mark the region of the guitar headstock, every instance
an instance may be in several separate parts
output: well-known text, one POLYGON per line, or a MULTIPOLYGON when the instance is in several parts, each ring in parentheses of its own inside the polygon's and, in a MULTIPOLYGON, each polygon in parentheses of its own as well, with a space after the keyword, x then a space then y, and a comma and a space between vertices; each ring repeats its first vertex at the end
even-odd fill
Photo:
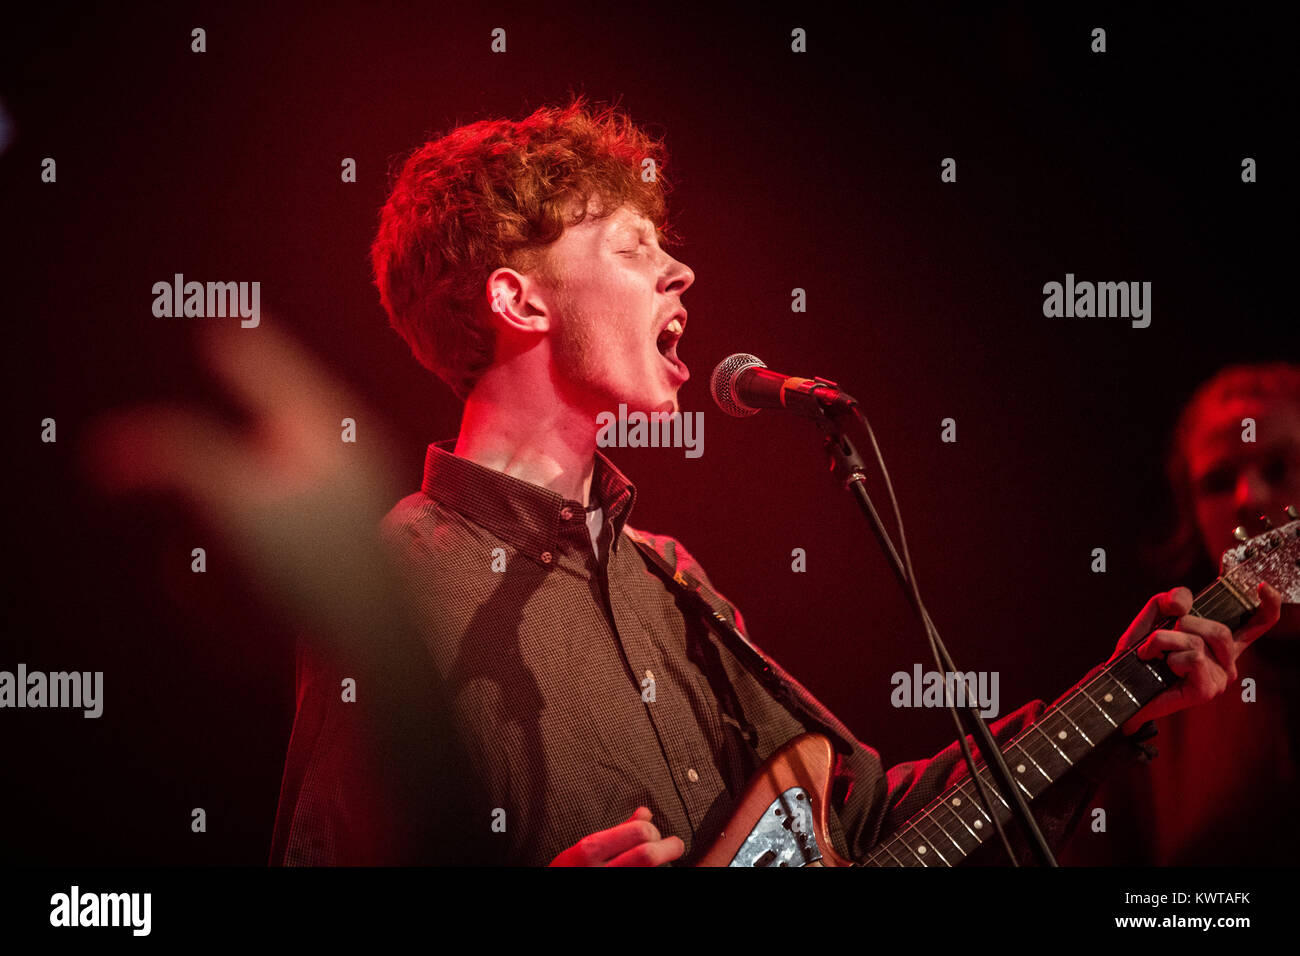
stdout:
MULTIPOLYGON (((1270 528, 1257 536, 1246 538, 1241 528, 1236 532, 1242 543, 1224 553, 1221 564, 1221 576, 1226 579, 1244 595, 1252 595, 1260 581, 1266 581, 1281 593, 1285 603, 1300 603, 1300 520, 1294 520, 1277 528, 1270 528)), ((1296 517, 1297 511, 1292 505, 1286 509, 1287 516, 1296 517)))

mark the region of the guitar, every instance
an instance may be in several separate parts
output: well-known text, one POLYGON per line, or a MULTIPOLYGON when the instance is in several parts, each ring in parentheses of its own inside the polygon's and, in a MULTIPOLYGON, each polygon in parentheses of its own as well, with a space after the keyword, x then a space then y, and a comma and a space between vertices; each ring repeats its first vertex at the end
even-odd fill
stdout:
MULTIPOLYGON (((808 732, 786 743, 764 763, 747 785, 725 827, 696 865, 703 866, 955 866, 997 831, 975 792, 974 781, 968 776, 929 803, 857 864, 835 852, 827 830, 828 799, 835 757, 829 738, 808 732)), ((1000 750, 1013 777, 1028 802, 1039 795, 1177 679, 1160 658, 1146 662, 1136 655, 1136 646, 1118 656, 1092 678, 1051 707, 1000 750)), ((1258 607, 1256 585, 1265 580, 1280 592, 1285 603, 1300 603, 1300 519, 1244 541, 1223 555, 1220 578, 1196 596, 1190 613, 1223 623, 1235 631, 1258 607)), ((976 764, 998 821, 1010 820, 1011 812, 987 767, 979 757, 976 764)), ((1169 628, 1173 619, 1158 623, 1155 629, 1169 628)), ((1296 509, 1288 506, 1287 515, 1296 519, 1296 509)))

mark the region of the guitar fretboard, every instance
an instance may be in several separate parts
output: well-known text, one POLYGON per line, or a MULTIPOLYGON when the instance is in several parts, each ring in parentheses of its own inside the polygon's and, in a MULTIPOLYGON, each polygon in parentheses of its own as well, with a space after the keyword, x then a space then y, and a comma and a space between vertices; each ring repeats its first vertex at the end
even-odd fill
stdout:
MULTIPOLYGON (((1133 648, 1118 657, 1086 682, 1076 687, 1001 749, 1011 776, 1028 802, 1042 793, 1161 692, 1178 680, 1161 660, 1143 661, 1133 648)), ((895 834, 883 840, 861 865, 869 866, 955 866, 997 831, 977 794, 974 780, 969 775, 908 820, 895 834)), ((1221 578, 1195 598, 1191 613, 1232 626, 1255 609, 1248 599, 1221 578)), ((1011 818, 1011 811, 982 758, 977 758, 977 773, 985 785, 993 812, 1002 823, 1011 818)), ((1155 629, 1168 628, 1173 620, 1159 622, 1155 629)))

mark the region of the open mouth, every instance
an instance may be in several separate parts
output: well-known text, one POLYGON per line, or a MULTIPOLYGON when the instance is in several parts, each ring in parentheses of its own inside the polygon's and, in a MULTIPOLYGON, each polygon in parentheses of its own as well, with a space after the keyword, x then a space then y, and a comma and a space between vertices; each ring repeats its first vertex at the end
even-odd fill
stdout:
POLYGON ((656 342, 657 349, 671 369, 684 381, 689 378, 689 371, 677 354, 676 347, 681 335, 666 327, 660 334, 656 342))

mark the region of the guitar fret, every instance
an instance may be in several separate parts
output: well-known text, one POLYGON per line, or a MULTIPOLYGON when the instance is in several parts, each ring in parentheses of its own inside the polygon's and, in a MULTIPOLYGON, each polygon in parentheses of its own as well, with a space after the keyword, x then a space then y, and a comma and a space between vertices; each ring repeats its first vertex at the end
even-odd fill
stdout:
POLYGON ((913 827, 910 831, 911 839, 906 840, 906 844, 909 851, 922 866, 929 867, 930 865, 926 858, 927 849, 922 838, 922 845, 916 845, 914 837, 921 835, 913 827))
POLYGON ((976 841, 978 843, 980 839, 978 835, 965 821, 960 815, 953 813, 957 818, 976 841))
POLYGON ((963 847, 963 857, 978 848, 982 839, 978 832, 972 828, 964 818, 962 812, 948 804, 946 807, 949 817, 955 820, 954 829, 957 834, 956 842, 963 847))
POLYGON ((1003 807, 1009 810, 1010 806, 1003 795, 1001 790, 993 779, 990 771, 986 781, 986 785, 990 792, 996 797, 1003 807))
POLYGON ((1062 746, 1076 761, 1093 749, 1094 745, 1085 728, 1091 713, 1076 694, 1072 694, 1056 708, 1056 715, 1059 719, 1056 737, 1062 741, 1062 746), (1070 715, 1072 710, 1079 711, 1075 716, 1070 715))
MULTIPOLYGON (((1018 749, 1029 760, 1048 783, 1052 783, 1052 779, 1033 758, 1021 744, 1018 749)), ((1013 778, 1025 793, 1028 796, 1032 798, 1033 794, 1020 782, 1020 778, 1013 774, 1013 778)), ((1024 766, 1023 761, 1014 766, 1015 773, 1023 773, 1024 766)))
MULTIPOLYGON (((913 832, 923 840, 939 857, 942 862, 949 867, 953 865, 942 852, 932 830, 924 826, 926 824, 942 833, 947 840, 955 847, 960 855, 958 861, 962 859, 980 843, 979 839, 967 826, 975 840, 974 844, 969 848, 962 845, 944 825, 938 814, 940 810, 946 810, 951 814, 946 804, 937 804, 909 825, 906 832, 913 832)), ((909 840, 909 848, 925 863, 925 854, 921 847, 912 845, 909 840)))
MULTIPOLYGON (((966 856, 966 852, 958 842, 952 838, 954 836, 944 829, 944 825, 936 817, 931 817, 930 821, 942 834, 948 838, 948 842, 953 844, 957 848, 957 852, 962 854, 958 857, 958 861, 966 856)), ((939 847, 935 847, 935 852, 939 853, 939 857, 947 866, 952 866, 946 857, 939 851, 939 847)), ((931 845, 935 845, 935 841, 932 834, 925 839, 930 840, 931 845)))
POLYGON ((934 808, 931 814, 931 820, 944 834, 948 839, 957 849, 963 859, 970 850, 962 845, 952 834, 945 825, 939 814, 941 810, 951 816, 953 816, 952 812, 946 804, 940 804, 934 808))
POLYGON ((936 854, 944 863, 951 870, 953 865, 948 862, 948 857, 944 856, 944 853, 935 845, 935 841, 927 835, 926 843, 930 844, 936 854))
MULTIPOLYGON (((958 794, 953 796, 945 806, 950 808, 950 812, 962 825, 971 835, 975 839, 977 846, 980 841, 978 834, 970 826, 955 808, 962 805, 964 793, 959 789, 958 794)), ((978 810, 978 804, 975 805, 978 810)))
POLYGON ((1141 705, 1128 689, 1127 686, 1116 678, 1112 678, 1112 679, 1132 702, 1136 707, 1140 709, 1141 705))
POLYGON ((1114 728, 1118 728, 1118 725, 1102 707, 1089 695, 1085 689, 1080 688, 1080 692, 1084 695, 1111 725, 1114 728))
MULTIPOLYGON (((930 837, 923 834, 918 827, 914 829, 917 835, 921 836, 925 844, 929 846, 946 866, 952 867, 930 837)), ((923 853, 919 847, 918 853, 923 853)))
POLYGON ((896 843, 908 853, 904 860, 908 861, 904 865, 911 867, 922 867, 926 866, 924 861, 905 841, 900 839, 896 843))
POLYGON ((981 808, 978 797, 968 792, 967 788, 972 782, 968 777, 953 793, 946 797, 943 805, 947 808, 949 813, 957 819, 974 840, 974 846, 978 846, 982 841, 984 837, 977 831, 982 830, 985 821, 991 822, 992 818, 981 808), (974 828, 955 807, 971 807, 977 815, 974 819, 974 828))
MULTIPOLYGON (((977 793, 967 794, 963 793, 976 810, 987 822, 992 822, 992 818, 985 811, 981 801, 977 793)), ((973 781, 966 782, 973 785, 973 781)))
POLYGON ((894 841, 890 840, 881 844, 885 850, 894 860, 899 866, 905 866, 906 864, 902 863, 894 853, 889 848, 889 843, 894 841))
MULTIPOLYGON (((1061 706, 1060 711, 1065 718, 1074 728, 1090 748, 1095 746, 1090 738, 1084 731, 1067 713, 1064 706, 1061 706)), ((1072 697, 1069 702, 1073 702, 1074 698, 1072 697)))
POLYGON ((1061 756, 1069 766, 1073 766, 1073 762, 1069 758, 1057 745, 1041 726, 1037 721, 1030 727, 1037 728, 1042 735, 1048 742, 1061 756))
POLYGON ((1169 685, 1169 680, 1172 675, 1167 676, 1162 672, 1160 662, 1156 661, 1148 662, 1141 661, 1134 655, 1130 663, 1132 669, 1124 675, 1129 687, 1134 690, 1145 699, 1149 699, 1169 685))
POLYGON ((1051 746, 1044 747, 1041 740, 1034 734, 1032 725, 1025 731, 1022 749, 1029 754, 1039 768, 1042 780, 1035 778, 1026 784, 1031 786, 1034 797, 1039 795, 1065 772, 1069 769, 1069 764, 1063 762, 1051 746))
MULTIPOLYGON (((1011 808, 997 784, 992 778, 992 774, 987 765, 980 765, 980 778, 986 790, 996 800, 992 804, 991 811, 1000 820, 1008 820, 1011 815, 1011 808)), ((992 826, 986 828, 982 823, 993 824, 994 819, 984 807, 978 796, 966 797, 984 822, 977 821, 978 832, 976 836, 980 843, 989 838, 996 828, 992 826)), ((973 785, 973 781, 968 778, 964 785, 973 785)), ((1033 798, 1026 790, 1026 797, 1033 798)), ((1004 751, 1004 758, 1009 754, 1004 751)), ((1017 784, 1024 788, 1017 779, 1017 784)))

